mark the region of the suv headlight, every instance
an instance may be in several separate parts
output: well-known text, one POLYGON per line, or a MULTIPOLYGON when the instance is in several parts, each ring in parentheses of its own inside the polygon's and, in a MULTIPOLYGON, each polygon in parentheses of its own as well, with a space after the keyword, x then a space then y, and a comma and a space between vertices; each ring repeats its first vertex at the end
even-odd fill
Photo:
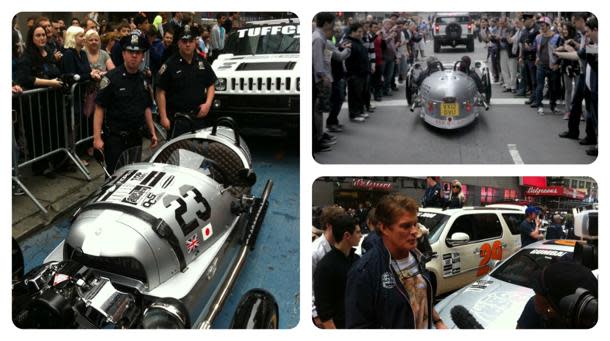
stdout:
POLYGON ((215 83, 215 90, 220 91, 225 91, 227 86, 226 78, 218 78, 215 83))

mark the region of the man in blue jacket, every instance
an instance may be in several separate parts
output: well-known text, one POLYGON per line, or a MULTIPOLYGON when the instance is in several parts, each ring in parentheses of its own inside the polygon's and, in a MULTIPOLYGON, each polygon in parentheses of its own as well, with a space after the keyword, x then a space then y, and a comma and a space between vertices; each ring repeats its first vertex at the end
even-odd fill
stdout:
POLYGON ((433 307, 433 289, 429 276, 417 247, 417 236, 418 230, 417 217, 418 205, 416 201, 401 194, 391 194, 382 198, 376 208, 377 227, 380 237, 376 245, 366 252, 362 258, 353 265, 348 274, 346 287, 345 310, 346 328, 369 329, 383 328, 388 329, 431 329, 433 326, 439 330, 447 327, 433 307))

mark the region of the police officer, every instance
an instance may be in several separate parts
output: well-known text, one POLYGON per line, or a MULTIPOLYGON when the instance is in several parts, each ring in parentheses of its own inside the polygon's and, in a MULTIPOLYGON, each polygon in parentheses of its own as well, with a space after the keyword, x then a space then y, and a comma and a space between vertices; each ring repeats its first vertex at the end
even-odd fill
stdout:
POLYGON ((156 147, 157 141, 151 111, 152 101, 149 88, 144 76, 138 68, 149 45, 145 38, 137 32, 132 32, 120 40, 124 64, 108 72, 100 83, 100 89, 95 100, 96 104, 94 116, 94 147, 99 150, 103 150, 108 171, 111 175, 122 152, 132 147, 142 145, 144 122, 151 135, 151 148, 156 147))
POLYGON ((171 56, 159 69, 156 87, 156 96, 160 117, 160 123, 168 131, 172 125, 176 125, 172 136, 177 136, 183 133, 188 132, 189 128, 198 129, 203 128, 206 122, 202 119, 209 114, 214 96, 214 84, 217 78, 208 61, 195 52, 196 38, 199 34, 199 28, 190 25, 186 25, 177 32, 178 46, 178 52, 171 56), (190 127, 184 124, 176 124, 174 117, 176 113, 192 114, 195 127, 190 127))

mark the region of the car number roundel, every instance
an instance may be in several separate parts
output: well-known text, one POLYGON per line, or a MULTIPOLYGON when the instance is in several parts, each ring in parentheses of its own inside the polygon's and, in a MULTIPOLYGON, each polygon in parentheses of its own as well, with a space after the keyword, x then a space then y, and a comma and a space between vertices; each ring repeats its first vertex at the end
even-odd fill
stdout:
POLYGON ((485 243, 481 246, 480 253, 481 260, 478 267, 477 276, 483 276, 491 271, 491 266, 487 264, 492 260, 502 260, 502 244, 500 240, 497 240, 492 243, 494 244, 485 243))

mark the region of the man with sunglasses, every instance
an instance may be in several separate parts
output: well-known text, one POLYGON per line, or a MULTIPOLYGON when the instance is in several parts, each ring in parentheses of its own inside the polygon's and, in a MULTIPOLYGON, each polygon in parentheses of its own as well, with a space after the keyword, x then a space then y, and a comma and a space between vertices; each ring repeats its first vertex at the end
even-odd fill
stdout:
POLYGON ((375 216, 377 220, 377 230, 380 237, 376 242, 378 244, 369 249, 361 259, 354 264, 348 274, 346 290, 346 328, 369 329, 379 328, 390 329, 445 329, 446 326, 434 308, 433 303, 434 290, 420 252, 417 248, 419 229, 417 218, 418 205, 415 200, 400 194, 390 194, 381 199, 375 210, 375 216))
POLYGON ((156 98, 162 126, 168 130, 175 123, 175 113, 192 114, 194 126, 190 127, 186 122, 177 125, 174 130, 174 137, 194 129, 200 129, 206 126, 205 118, 210 111, 214 96, 214 84, 217 78, 209 62, 195 51, 197 45, 196 38, 200 35, 198 26, 185 25, 176 33, 178 51, 167 60, 159 69, 156 87, 156 98))

